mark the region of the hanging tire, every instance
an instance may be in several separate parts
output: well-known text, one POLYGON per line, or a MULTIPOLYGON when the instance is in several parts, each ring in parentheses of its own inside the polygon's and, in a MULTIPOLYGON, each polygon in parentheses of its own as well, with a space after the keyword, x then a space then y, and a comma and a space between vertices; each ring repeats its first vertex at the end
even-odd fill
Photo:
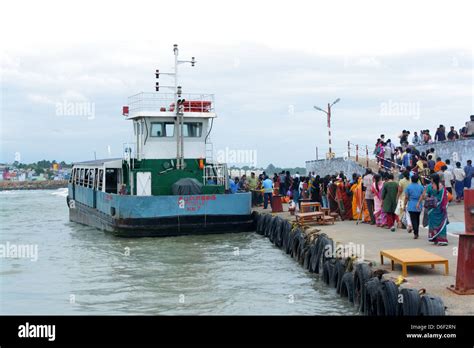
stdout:
POLYGON ((322 266, 327 259, 329 259, 328 255, 325 254, 332 254, 328 252, 328 248, 332 248, 332 240, 328 238, 327 237, 326 235, 322 235, 321 237, 320 235, 321 240, 318 247, 318 252, 316 256, 315 263, 314 272, 318 274, 320 273, 322 266))
POLYGON ((365 309, 364 307, 365 293, 365 283, 370 279, 372 274, 370 266, 366 263, 360 263, 355 266, 354 281, 354 303, 359 307, 359 311, 363 313, 365 309))
POLYGON ((341 289, 342 283, 342 278, 345 273, 346 267, 344 264, 344 261, 340 259, 336 259, 335 268, 335 273, 334 278, 335 276, 335 283, 336 291, 339 295, 341 289))
POLYGON ((263 235, 264 231, 263 229, 264 223, 264 216, 262 214, 258 214, 257 216, 256 233, 260 235, 263 235))
POLYGON ((397 315, 402 316, 415 316, 419 315, 421 300, 419 293, 419 290, 410 288, 405 288, 398 291, 401 296, 401 301, 398 302, 397 307, 397 315))
POLYGON ((282 235, 283 243, 282 248, 288 255, 290 252, 290 248, 291 228, 291 224, 287 221, 286 221, 283 223, 282 232, 283 230, 282 235))
POLYGON ((315 271, 314 266, 315 268, 315 262, 317 251, 317 241, 311 245, 310 250, 311 248, 310 254, 311 252, 311 257, 310 257, 308 270, 312 273, 316 272, 315 271))
POLYGON ((294 232, 292 238, 291 249, 291 256, 297 260, 298 259, 298 255, 300 243, 301 230, 298 227, 294 232))
POLYGON ((266 214, 264 218, 264 224, 263 231, 264 231, 263 235, 266 237, 270 236, 269 235, 270 230, 272 221, 272 216, 270 214, 266 214))
POLYGON ((354 301, 354 280, 353 273, 351 272, 347 272, 342 276, 341 281, 340 291, 339 293, 341 297, 347 297, 349 301, 349 302, 353 303, 354 301))
POLYGON ((275 234, 275 245, 280 248, 282 248, 283 242, 283 229, 285 220, 279 218, 277 228, 275 234))
POLYGON ((323 282, 328 285, 329 285, 330 281, 330 271, 329 260, 326 260, 323 265, 323 270, 322 274, 323 282))
POLYGON ((377 316, 396 316, 397 312, 398 294, 398 287, 393 281, 389 280, 382 280, 379 288, 377 294, 377 316))
POLYGON ((306 247, 305 249, 304 256, 304 260, 303 267, 308 270, 309 270, 310 266, 310 262, 312 254, 312 247, 306 247))
POLYGON ((307 248, 306 238, 305 237, 304 232, 301 232, 299 236, 299 245, 297 255, 297 260, 302 266, 304 263, 304 259, 307 248))
POLYGON ((275 236, 275 234, 278 224, 279 217, 274 217, 272 219, 268 235, 270 242, 274 244, 275 236))
POLYGON ((445 307, 443 302, 441 298, 436 296, 426 295, 425 295, 421 297, 419 312, 419 315, 424 316, 445 316, 445 307))
POLYGON ((364 302, 365 304, 363 313, 368 316, 377 316, 377 297, 378 291, 381 285, 379 278, 373 277, 366 282, 365 287, 365 292, 364 290, 365 295, 364 302))

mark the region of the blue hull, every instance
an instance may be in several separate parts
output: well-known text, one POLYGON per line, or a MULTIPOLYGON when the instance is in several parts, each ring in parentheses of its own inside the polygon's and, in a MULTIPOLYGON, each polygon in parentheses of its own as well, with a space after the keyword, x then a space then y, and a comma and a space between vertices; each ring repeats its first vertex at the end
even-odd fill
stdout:
POLYGON ((132 196, 111 194, 69 184, 68 202, 70 214, 70 220, 76 222, 91 226, 125 237, 168 236, 249 231, 254 229, 253 217, 251 210, 251 193, 174 196, 132 196))

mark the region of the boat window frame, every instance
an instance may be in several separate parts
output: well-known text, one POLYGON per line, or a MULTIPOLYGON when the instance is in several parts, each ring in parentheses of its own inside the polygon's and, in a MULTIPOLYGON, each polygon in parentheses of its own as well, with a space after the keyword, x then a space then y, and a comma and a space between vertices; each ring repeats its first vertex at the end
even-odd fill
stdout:
POLYGON ((201 138, 203 134, 203 122, 184 122, 183 125, 183 137, 190 138, 201 138), (186 126, 192 125, 194 124, 198 125, 200 126, 196 129, 199 129, 199 135, 189 135, 189 128, 186 126), (186 128, 187 135, 184 135, 185 131, 186 128))
POLYGON ((150 125, 150 137, 155 138, 174 138, 175 130, 175 123, 170 121, 163 121, 161 122, 151 122, 150 125), (157 124, 161 124, 161 130, 163 134, 159 136, 154 134, 153 130, 153 126, 157 124), (167 126, 172 126, 172 135, 168 135, 167 130, 167 126))
POLYGON ((85 168, 81 168, 80 171, 79 186, 85 187, 84 186, 85 172, 85 168))
POLYGON ((103 191, 103 181, 104 171, 102 167, 100 170, 99 168, 99 174, 98 189, 99 191, 103 191))

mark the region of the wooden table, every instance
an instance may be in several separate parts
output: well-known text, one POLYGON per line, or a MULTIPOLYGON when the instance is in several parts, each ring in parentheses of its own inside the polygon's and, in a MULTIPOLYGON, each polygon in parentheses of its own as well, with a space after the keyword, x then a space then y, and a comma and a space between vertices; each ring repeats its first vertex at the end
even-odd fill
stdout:
POLYGON ((431 264, 431 267, 434 268, 436 264, 441 264, 445 266, 445 275, 449 275, 449 271, 448 260, 445 258, 435 254, 419 248, 414 248, 410 249, 400 249, 382 250, 380 251, 381 263, 382 265, 384 262, 384 256, 391 259, 391 267, 394 271, 394 263, 400 264, 402 267, 402 274, 405 278, 407 275, 407 266, 416 265, 424 265, 431 264))

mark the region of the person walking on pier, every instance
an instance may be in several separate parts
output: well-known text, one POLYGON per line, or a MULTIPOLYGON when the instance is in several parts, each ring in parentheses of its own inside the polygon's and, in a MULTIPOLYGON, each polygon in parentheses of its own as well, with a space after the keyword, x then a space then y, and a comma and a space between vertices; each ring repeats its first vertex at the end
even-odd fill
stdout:
POLYGON ((382 208, 383 204, 382 197, 382 191, 384 183, 380 174, 376 174, 374 177, 374 181, 371 188, 372 192, 374 195, 374 215, 377 227, 383 227, 385 224, 385 214, 382 208))
POLYGON ((395 230, 395 225, 397 218, 395 212, 397 206, 398 184, 394 180, 394 175, 390 172, 387 176, 387 181, 384 185, 382 190, 383 210, 385 212, 387 220, 386 224, 386 228, 390 228, 393 233, 395 230))
POLYGON ((466 175, 464 171, 461 167, 461 163, 460 162, 456 162, 456 167, 453 171, 453 177, 454 175, 455 184, 456 200, 459 204, 463 198, 464 182, 466 175))
MULTIPOLYGON (((414 235, 414 239, 418 239, 419 235, 420 217, 421 212, 422 208, 422 203, 418 204, 422 195, 424 191, 424 187, 418 183, 419 178, 416 174, 411 177, 411 183, 406 187, 405 192, 405 205, 407 208, 408 213, 410 217, 411 225, 414 235)), ((407 232, 411 233, 410 228, 407 232)))
POLYGON ((273 185, 273 181, 267 176, 265 176, 265 178, 263 182, 264 196, 264 209, 267 209, 268 205, 268 202, 270 202, 270 206, 272 206, 272 199, 273 185))
POLYGON ((428 240, 439 246, 444 246, 448 245, 447 234, 448 213, 447 215, 448 198, 447 191, 442 183, 439 175, 435 173, 431 177, 431 182, 425 189, 417 204, 417 209, 421 209, 422 200, 425 200, 425 209, 428 209, 428 240))
POLYGON ((375 225, 374 206, 374 194, 372 190, 372 186, 374 179, 371 168, 367 168, 366 173, 363 178, 363 189, 365 193, 365 198, 370 218, 370 221, 371 225, 375 225))
POLYGON ((469 189, 472 188, 472 181, 474 177, 474 168, 472 165, 472 160, 467 160, 467 164, 464 168, 465 176, 466 174, 464 181, 464 187, 469 189))

